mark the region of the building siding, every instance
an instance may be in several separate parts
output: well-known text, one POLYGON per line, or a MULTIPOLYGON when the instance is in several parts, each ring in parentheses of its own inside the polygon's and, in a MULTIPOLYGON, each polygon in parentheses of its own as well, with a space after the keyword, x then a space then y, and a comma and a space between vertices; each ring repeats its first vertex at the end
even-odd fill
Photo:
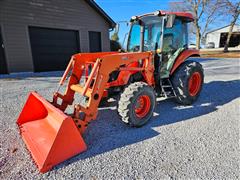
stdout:
POLYGON ((218 48, 219 47, 220 39, 220 33, 216 32, 217 33, 212 33, 207 35, 206 44, 210 42, 214 42, 215 46, 215 48, 218 48))
MULTIPOLYGON (((214 42, 215 46, 215 48, 219 48, 220 46, 220 39, 221 33, 228 33, 229 31, 230 26, 229 26, 222 28, 212 31, 208 33, 207 32, 206 39, 206 44, 210 42, 214 42)), ((240 32, 240 26, 236 25, 235 25, 233 29, 233 32, 240 32)))
POLYGON ((34 0, 4 0, 0 2, 0 25, 2 33, 8 67, 9 72, 33 71, 34 70, 30 44, 28 27, 31 26, 60 29, 77 30, 79 33, 80 48, 81 52, 89 52, 89 44, 88 31, 97 31, 101 32, 102 40, 102 51, 109 51, 110 47, 109 38, 109 25, 104 18, 91 7, 83 0, 34 0))

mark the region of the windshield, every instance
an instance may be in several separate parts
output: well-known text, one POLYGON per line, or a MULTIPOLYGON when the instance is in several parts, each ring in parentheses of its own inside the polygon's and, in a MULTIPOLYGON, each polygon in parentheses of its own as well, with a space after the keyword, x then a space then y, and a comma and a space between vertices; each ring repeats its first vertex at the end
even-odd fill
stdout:
POLYGON ((141 24, 140 26, 139 20, 132 23, 132 25, 128 41, 128 46, 127 50, 130 52, 137 52, 140 50, 141 40, 141 26, 143 26, 144 34, 143 33, 144 39, 144 44, 143 51, 153 51, 159 48, 160 48, 161 26, 162 28, 162 18, 158 16, 147 16, 141 18, 141 24))

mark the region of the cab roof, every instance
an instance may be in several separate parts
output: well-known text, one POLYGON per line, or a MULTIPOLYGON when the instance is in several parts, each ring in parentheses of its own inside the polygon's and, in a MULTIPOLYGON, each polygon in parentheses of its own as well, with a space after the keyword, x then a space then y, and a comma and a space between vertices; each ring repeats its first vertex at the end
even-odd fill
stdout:
POLYGON ((194 19, 193 15, 191 13, 185 12, 177 12, 163 11, 160 10, 159 12, 163 15, 171 14, 175 14, 176 16, 184 19, 188 21, 193 21, 194 19))
POLYGON ((187 12, 173 12, 161 10, 156 11, 151 13, 149 13, 139 16, 140 17, 151 15, 156 15, 157 13, 161 16, 162 14, 162 16, 167 15, 174 14, 178 17, 182 19, 183 21, 190 22, 194 21, 194 18, 192 14, 187 12))

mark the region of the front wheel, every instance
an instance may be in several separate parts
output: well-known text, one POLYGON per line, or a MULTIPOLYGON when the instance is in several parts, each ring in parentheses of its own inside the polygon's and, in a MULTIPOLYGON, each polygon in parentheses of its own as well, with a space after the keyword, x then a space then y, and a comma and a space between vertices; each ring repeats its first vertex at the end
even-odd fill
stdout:
POLYGON ((204 78, 203 69, 200 63, 193 61, 187 61, 183 63, 173 75, 172 79, 172 83, 174 90, 176 94, 176 99, 178 103, 185 105, 189 105, 193 103, 198 97, 201 91, 204 78))
POLYGON ((155 91, 154 91, 152 87, 148 86, 146 83, 142 82, 136 82, 131 84, 127 87, 125 89, 121 95, 118 106, 118 112, 121 117, 122 121, 134 127, 140 127, 144 125, 151 119, 156 103, 155 91))

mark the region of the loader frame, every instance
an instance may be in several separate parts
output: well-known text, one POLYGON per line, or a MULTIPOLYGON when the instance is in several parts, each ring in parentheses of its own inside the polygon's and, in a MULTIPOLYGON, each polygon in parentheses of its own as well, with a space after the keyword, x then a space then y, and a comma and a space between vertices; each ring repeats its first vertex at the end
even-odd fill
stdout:
MULTIPOLYGON (((98 106, 100 102, 103 95, 107 93, 106 87, 110 86, 108 83, 109 78, 109 74, 115 70, 130 72, 140 72, 143 76, 145 82, 151 86, 155 85, 154 79, 152 75, 154 71, 153 52, 133 53, 117 53, 108 52, 110 53, 78 54, 74 55, 71 59, 67 68, 59 84, 60 86, 63 85, 70 71, 71 71, 70 78, 65 92, 62 96, 58 91, 54 93, 53 101, 52 104, 56 107, 63 111, 65 111, 68 105, 72 105, 74 100, 74 96, 75 92, 79 93, 82 96, 86 97, 86 104, 84 105, 80 103, 75 105, 74 110, 72 117, 76 125, 81 133, 83 133, 87 127, 91 120, 96 119, 98 111, 98 106), (90 74, 86 73, 87 69, 85 64, 92 64, 93 66, 90 74), (85 85, 81 87, 80 80, 83 78, 87 78, 85 85), (133 63, 137 63, 139 67, 129 67, 124 65, 129 65, 133 63), (62 101, 59 105, 58 103, 60 98, 62 101)), ((128 81, 128 76, 121 82, 111 82, 111 85, 115 83, 117 85, 126 85, 128 81)))

